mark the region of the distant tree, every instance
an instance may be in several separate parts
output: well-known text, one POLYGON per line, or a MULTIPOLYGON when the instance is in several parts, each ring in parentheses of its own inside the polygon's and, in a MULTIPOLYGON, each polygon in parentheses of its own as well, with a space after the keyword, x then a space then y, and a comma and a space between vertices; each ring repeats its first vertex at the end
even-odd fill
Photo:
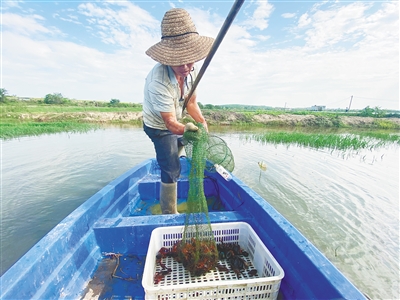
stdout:
POLYGON ((66 98, 65 100, 61 93, 54 93, 52 94, 47 94, 44 99, 44 103, 49 104, 64 104, 62 103, 66 102, 66 98))
POLYGON ((204 105, 200 102, 198 102, 198 105, 200 109, 203 109, 204 107, 204 105))
POLYGON ((8 91, 4 88, 0 88, 0 102, 4 102, 6 101, 6 97, 8 93, 8 91))
POLYGON ((214 107, 214 105, 210 104, 206 104, 204 107, 204 108, 209 109, 213 109, 214 107))
POLYGON ((374 115, 377 117, 384 117, 386 115, 386 111, 381 109, 380 107, 376 106, 374 109, 374 115))
POLYGON ((110 108, 111 106, 114 107, 119 106, 120 102, 120 100, 118 99, 111 99, 109 103, 110 108))
POLYGON ((368 117, 383 117, 386 115, 386 111, 381 109, 380 107, 376 106, 375 108, 371 108, 368 106, 361 110, 361 116, 368 117))

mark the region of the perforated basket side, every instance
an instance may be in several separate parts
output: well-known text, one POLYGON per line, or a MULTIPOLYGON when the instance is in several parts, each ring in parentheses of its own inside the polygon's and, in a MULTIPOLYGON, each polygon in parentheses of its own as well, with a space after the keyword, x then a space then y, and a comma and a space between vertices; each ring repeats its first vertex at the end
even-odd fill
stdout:
POLYGON ((284 272, 249 224, 242 222, 233 222, 231 223, 218 223, 212 224, 213 233, 217 242, 233 243, 237 243, 249 253, 254 265, 261 277, 254 279, 230 280, 223 280, 224 276, 220 276, 217 271, 212 271, 205 275, 190 279, 189 283, 179 284, 179 278, 186 276, 191 277, 184 269, 175 274, 167 286, 154 286, 153 279, 156 269, 155 262, 155 258, 156 254, 161 247, 171 248, 174 244, 182 238, 184 226, 162 227, 156 229, 152 232, 142 280, 142 284, 146 293, 146 299, 220 299, 228 297, 241 297, 245 296, 246 299, 277 299, 281 281, 284 276, 284 272))

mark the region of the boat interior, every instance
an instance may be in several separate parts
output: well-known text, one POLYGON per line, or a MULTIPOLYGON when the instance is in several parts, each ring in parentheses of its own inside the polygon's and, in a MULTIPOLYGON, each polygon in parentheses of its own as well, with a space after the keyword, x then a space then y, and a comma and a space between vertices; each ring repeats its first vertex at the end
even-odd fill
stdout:
MULTIPOLYGON (((181 158, 181 176, 178 183, 178 209, 181 213, 177 215, 161 215, 158 204, 160 185, 160 169, 155 159, 149 159, 134 167, 104 187, 72 212, 35 245, 13 266, 1 277, 2 283, 1 299, 145 299, 145 292, 142 283, 143 272, 151 235, 154 229, 169 226, 181 226, 185 224, 185 201, 188 193, 190 164, 187 159, 181 158)), ((280 286, 279 299, 306 299, 337 298, 366 299, 363 295, 339 272, 327 258, 263 198, 234 176, 231 181, 227 181, 218 174, 206 171, 204 181, 204 192, 208 203, 210 223, 245 222, 253 229, 285 272, 280 286)))

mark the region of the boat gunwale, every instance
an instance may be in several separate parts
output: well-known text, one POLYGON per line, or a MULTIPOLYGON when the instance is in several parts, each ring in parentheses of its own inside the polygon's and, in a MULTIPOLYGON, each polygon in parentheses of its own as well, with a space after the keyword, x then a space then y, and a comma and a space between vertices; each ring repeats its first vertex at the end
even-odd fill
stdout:
MULTIPOLYGON (((322 287, 330 285, 332 290, 340 297, 346 294, 346 298, 359 299, 366 299, 364 295, 296 228, 263 198, 234 175, 229 183, 217 178, 217 173, 206 172, 207 176, 218 182, 218 190, 226 197, 234 197, 236 202, 230 203, 232 211, 224 213, 210 213, 212 217, 211 222, 219 222, 245 221, 251 226, 275 258, 285 271, 285 277, 282 281, 281 288, 285 289, 285 295, 289 298, 297 293, 296 288, 302 288, 303 294, 310 298, 318 298, 319 295, 323 295, 323 291, 313 291, 302 286, 304 267, 309 271, 323 277, 326 282, 322 287), (305 264, 304 266, 292 264, 291 259, 286 257, 289 252, 298 253, 305 264), (273 232, 268 232, 266 227, 260 226, 260 220, 273 225, 273 232), (285 239, 284 245, 278 240, 279 236, 285 239), (240 192, 239 198, 234 192, 240 192)), ((8 270, 0 278, 1 288, 0 299, 7 299, 11 292, 19 289, 18 283, 27 281, 30 275, 35 274, 34 267, 41 263, 46 264, 45 258, 50 256, 50 249, 64 241, 66 250, 69 246, 81 243, 84 236, 96 235, 96 230, 102 227, 117 228, 125 228, 132 227, 139 217, 110 217, 113 203, 116 199, 115 192, 119 190, 125 190, 146 181, 154 182, 159 180, 159 169, 153 157, 137 165, 110 182, 78 207, 51 230, 8 270), (113 220, 120 220, 113 225, 110 225, 113 220), (79 237, 73 235, 73 228, 79 237)), ((143 224, 150 226, 169 226, 182 224, 183 216, 163 216, 154 217, 153 224, 143 224)), ((48 274, 52 274, 59 266, 58 262, 48 274)), ((32 298, 42 287, 37 287, 33 292, 32 298)), ((99 251, 104 250, 98 244, 99 251)), ((185 165, 184 172, 189 171, 185 165)), ((82 280, 86 282, 91 278, 87 278, 82 280)), ((118 193, 117 198, 123 195, 118 193)))

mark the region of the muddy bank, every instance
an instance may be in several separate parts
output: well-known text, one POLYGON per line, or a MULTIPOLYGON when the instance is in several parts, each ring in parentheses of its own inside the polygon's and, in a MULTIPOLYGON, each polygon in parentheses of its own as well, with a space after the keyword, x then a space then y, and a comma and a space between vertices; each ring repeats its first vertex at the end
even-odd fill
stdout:
MULTIPOLYGON (((264 114, 244 113, 224 111, 205 111, 202 112, 210 125, 223 125, 227 126, 232 125, 248 124, 268 126, 288 126, 311 127, 342 127, 393 128, 400 128, 400 118, 378 118, 368 117, 328 115, 327 116, 315 115, 302 115, 286 114, 276 115, 264 114)), ((132 123, 139 124, 142 120, 142 112, 81 112, 77 113, 58 113, 36 114, 20 114, 19 119, 29 119, 40 122, 46 122, 68 120, 74 120, 83 122, 106 123, 132 123)))
POLYGON ((250 115, 245 113, 227 112, 205 112, 204 114, 209 123, 219 125, 230 125, 234 123, 252 123, 273 126, 296 126, 305 127, 309 126, 336 127, 379 127, 379 124, 384 125, 384 123, 392 124, 396 128, 400 128, 400 118, 376 118, 370 117, 348 116, 328 115, 324 116, 318 115, 308 115, 282 114, 278 115, 262 114, 256 114, 250 115))

